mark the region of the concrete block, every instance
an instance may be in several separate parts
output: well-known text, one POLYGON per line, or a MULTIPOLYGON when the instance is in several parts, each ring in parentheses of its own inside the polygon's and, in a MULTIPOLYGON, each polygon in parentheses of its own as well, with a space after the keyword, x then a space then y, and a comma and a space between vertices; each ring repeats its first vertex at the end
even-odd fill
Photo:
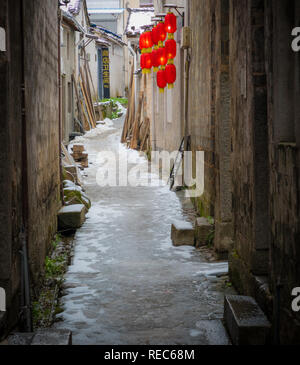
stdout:
POLYGON ((85 211, 86 213, 85 206, 82 204, 74 204, 76 205, 65 206, 59 211, 58 216, 58 223, 59 229, 76 229, 81 227, 84 222, 85 218, 85 211))
POLYGON ((197 218, 195 224, 195 231, 196 247, 201 247, 206 245, 208 240, 209 235, 212 231, 213 230, 213 226, 209 223, 207 219, 203 217, 199 218, 197 218))
POLYGON ((19 345, 17 346, 24 345, 30 345, 34 336, 34 333, 12 333, 7 339, 7 344, 10 345, 19 345))
POLYGON ((224 319, 232 341, 234 345, 265 345, 267 340, 271 325, 262 311, 256 302, 252 297, 229 295, 225 297, 224 310, 224 319))
POLYGON ((64 346, 68 345, 72 345, 72 332, 68 330, 58 329, 47 329, 45 330, 39 330, 35 335, 33 339, 31 344, 34 345, 64 345, 64 346))
POLYGON ((193 226, 191 223, 183 221, 174 221, 172 225, 171 234, 171 238, 174 246, 194 246, 195 242, 195 231, 193 226))

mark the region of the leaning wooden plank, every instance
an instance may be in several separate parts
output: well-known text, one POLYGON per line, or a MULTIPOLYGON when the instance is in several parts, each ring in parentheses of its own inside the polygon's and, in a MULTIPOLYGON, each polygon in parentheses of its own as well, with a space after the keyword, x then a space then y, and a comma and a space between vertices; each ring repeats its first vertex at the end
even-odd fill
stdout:
POLYGON ((91 121, 94 128, 96 128, 96 118, 94 108, 92 102, 91 97, 89 93, 88 86, 88 82, 87 84, 86 78, 83 71, 82 66, 80 69, 81 79, 82 77, 82 83, 85 99, 87 105, 89 110, 89 115, 92 117, 91 121))
POLYGON ((144 138, 141 144, 141 151, 145 151, 146 148, 145 147, 147 140, 150 134, 150 121, 148 117, 146 120, 147 126, 147 130, 145 134, 144 138))
POLYGON ((87 99, 85 92, 84 86, 81 79, 79 77, 79 82, 80 86, 83 96, 85 104, 85 105, 89 119, 89 121, 91 125, 92 128, 95 128, 94 124, 93 117, 89 108, 88 102, 87 99))
POLYGON ((87 68, 87 61, 86 61, 84 66, 86 82, 86 87, 87 93, 89 100, 90 106, 94 120, 94 121, 96 125, 96 115, 95 110, 93 105, 93 101, 92 98, 90 85, 88 73, 87 68))
POLYGON ((92 129, 92 127, 88 114, 86 106, 84 99, 83 93, 80 86, 79 85, 80 89, 81 96, 80 100, 83 112, 85 125, 86 130, 88 130, 88 131, 92 129))
POLYGON ((141 90, 139 98, 138 111, 135 120, 133 130, 133 136, 131 142, 131 148, 133 149, 137 149, 139 141, 139 129, 141 114, 144 97, 144 92, 142 91, 141 90))
POLYGON ((78 118, 82 125, 84 122, 84 118, 82 109, 80 99, 79 93, 78 89, 77 84, 74 73, 73 73, 71 77, 72 77, 73 87, 74 87, 77 100, 77 104, 78 114, 79 118, 78 118))

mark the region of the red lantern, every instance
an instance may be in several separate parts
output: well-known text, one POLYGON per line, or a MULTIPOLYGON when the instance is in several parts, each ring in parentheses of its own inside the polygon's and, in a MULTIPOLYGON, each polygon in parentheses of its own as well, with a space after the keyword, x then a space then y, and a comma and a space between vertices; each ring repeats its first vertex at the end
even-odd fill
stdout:
POLYGON ((158 51, 158 59, 159 65, 163 67, 164 68, 167 63, 167 61, 168 61, 166 52, 165 47, 161 48, 160 48, 156 51, 158 51))
POLYGON ((158 49, 154 49, 152 52, 152 61, 153 71, 156 72, 158 71, 160 65, 159 60, 159 51, 158 49))
POLYGON ((145 54, 142 54, 140 60, 140 65, 142 69, 142 71, 145 67, 145 59, 144 58, 145 54))
POLYGON ((153 26, 152 33, 152 37, 153 43, 156 47, 157 46, 159 42, 159 38, 157 26, 155 26, 154 28, 153 26))
POLYGON ((142 33, 140 36, 139 43, 139 47, 142 53, 143 53, 144 47, 145 49, 144 45, 145 33, 142 33))
POLYGON ((148 53, 151 53, 153 45, 152 34, 150 31, 146 31, 145 34, 145 47, 148 51, 148 53))
MULTIPOLYGON (((168 39, 165 43, 165 47, 168 60, 172 60, 176 57, 177 49, 176 41, 173 39, 168 39)), ((171 63, 173 62, 168 62, 171 63)))
POLYGON ((151 72, 152 64, 152 54, 148 53, 144 53, 146 54, 142 54, 141 59, 141 66, 143 74, 147 74, 151 72))
POLYGON ((166 39, 167 35, 165 30, 165 26, 163 22, 159 22, 161 23, 158 23, 157 28, 158 37, 159 41, 159 46, 162 47, 163 45, 163 43, 166 39))
POLYGON ((159 87, 159 91, 162 93, 163 93, 166 86, 167 85, 166 76, 165 70, 159 70, 157 73, 157 86, 159 87))
POLYGON ((170 89, 174 87, 174 84, 176 80, 176 68, 174 64, 170 64, 166 66, 165 75, 166 81, 168 84, 168 88, 170 88, 170 89))
POLYGON ((152 35, 150 31, 145 31, 140 37, 139 45, 142 52, 143 53, 150 53, 152 50, 153 43, 152 39, 152 35))
POLYGON ((165 17, 165 30, 167 33, 171 33, 174 34, 177 30, 177 18, 173 13, 169 12, 165 17))

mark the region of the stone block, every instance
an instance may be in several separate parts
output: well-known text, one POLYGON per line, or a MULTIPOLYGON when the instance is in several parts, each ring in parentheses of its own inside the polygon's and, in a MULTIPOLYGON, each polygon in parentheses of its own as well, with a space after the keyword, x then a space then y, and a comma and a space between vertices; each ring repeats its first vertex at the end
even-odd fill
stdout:
POLYGON ((197 218, 195 224, 195 233, 196 247, 201 247, 206 245, 208 241, 209 236, 211 233, 213 229, 213 226, 209 223, 207 219, 203 217, 199 218, 197 218))
POLYGON ((34 336, 34 333, 12 333, 7 339, 7 344, 10 345, 16 345, 20 346, 21 345, 26 345, 24 346, 30 345, 34 336))
POLYGON ((39 330, 35 335, 33 339, 31 344, 34 345, 64 345, 64 346, 68 345, 72 345, 72 332, 68 330, 59 329, 48 329, 46 330, 39 330))
POLYGON ((58 216, 58 223, 59 229, 76 229, 81 227, 84 222, 85 218, 85 211, 86 213, 85 206, 82 204, 74 204, 76 205, 65 206, 59 211, 58 216))
POLYGON ((225 323, 231 337, 231 339, 234 345, 264 345, 266 344, 271 325, 262 311, 256 302, 252 297, 229 295, 225 297, 224 314, 225 323))
POLYGON ((195 242, 195 231, 192 224, 188 222, 182 221, 174 221, 172 225, 171 234, 171 238, 174 246, 194 246, 195 242))

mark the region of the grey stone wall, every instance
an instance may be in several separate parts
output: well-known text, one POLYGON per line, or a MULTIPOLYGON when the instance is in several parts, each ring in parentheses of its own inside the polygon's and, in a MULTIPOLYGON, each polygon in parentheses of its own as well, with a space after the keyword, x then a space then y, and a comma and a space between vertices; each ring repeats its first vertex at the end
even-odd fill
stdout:
MULTIPOLYGON (((300 343, 300 315, 291 311, 291 293, 293 288, 299 287, 300 279, 300 234, 299 213, 300 205, 299 186, 300 155, 299 150, 300 136, 299 132, 300 118, 299 103, 295 101, 300 100, 300 55, 291 50, 291 30, 300 20, 300 5, 298 1, 289 1, 283 2, 266 0, 266 64, 268 72, 268 92, 269 134, 270 138, 269 149, 270 179, 270 275, 269 279, 271 291, 274 295, 274 303, 279 301, 280 309, 280 335, 281 343, 300 343), (280 301, 277 294, 280 289, 280 301)), ((274 316, 279 315, 274 309, 274 316)))
POLYGON ((230 108, 229 59, 229 0, 189 1, 190 11, 190 23, 192 34, 190 81, 189 87, 190 91, 189 112, 188 119, 193 151, 204 151, 204 193, 196 202, 199 213, 204 216, 214 216, 216 223, 215 249, 220 252, 225 252, 229 250, 232 244, 231 181, 231 131, 230 108))
POLYGON ((292 289, 299 286, 299 167, 299 105, 295 100, 299 100, 299 55, 291 51, 291 30, 299 22, 300 8, 296 1, 246 0, 242 1, 230 0, 230 56, 231 102, 233 156, 232 162, 233 170, 234 249, 230 257, 230 272, 232 281, 241 293, 254 296, 269 317, 273 325, 273 336, 277 335, 276 322, 279 321, 278 335, 282 344, 300 344, 300 327, 299 314, 292 312, 292 289))
POLYGON ((1 2, 0 19, 0 26, 5 28, 7 36, 7 52, 0 52, 0 92, 1 101, 0 110, 1 119, 0 142, 0 238, 0 286, 5 288, 7 296, 7 329, 14 325, 20 317, 20 287, 21 275, 20 255, 22 227, 28 226, 29 257, 32 287, 36 289, 50 242, 56 230, 56 214, 60 203, 59 186, 59 139, 57 37, 57 3, 50 0, 27 0, 22 14, 21 0, 12 1, 1 2), (24 38, 24 58, 22 51, 22 34, 24 38), (24 106, 22 90, 24 82, 24 106), (26 117, 22 116, 22 106, 26 117), (23 21, 24 33, 22 31, 22 17, 23 21))

